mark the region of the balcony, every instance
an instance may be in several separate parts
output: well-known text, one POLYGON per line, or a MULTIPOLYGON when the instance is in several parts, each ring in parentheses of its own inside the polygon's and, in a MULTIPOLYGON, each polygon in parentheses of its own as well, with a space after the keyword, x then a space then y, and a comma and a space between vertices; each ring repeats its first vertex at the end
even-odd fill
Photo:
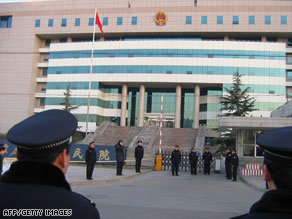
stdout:
POLYGON ((38 77, 36 80, 36 82, 42 83, 46 83, 47 81, 47 77, 38 77))
POLYGON ((50 52, 50 48, 49 47, 47 48, 39 48, 39 53, 49 53, 50 52))
POLYGON ((38 63, 38 67, 41 68, 48 68, 49 65, 48 62, 41 62, 43 63, 38 63))
POLYGON ((38 98, 45 98, 46 97, 46 93, 44 92, 37 92, 39 93, 35 93, 35 97, 38 98))
POLYGON ((37 107, 39 108, 34 108, 34 113, 39 113, 45 110, 45 107, 37 107))

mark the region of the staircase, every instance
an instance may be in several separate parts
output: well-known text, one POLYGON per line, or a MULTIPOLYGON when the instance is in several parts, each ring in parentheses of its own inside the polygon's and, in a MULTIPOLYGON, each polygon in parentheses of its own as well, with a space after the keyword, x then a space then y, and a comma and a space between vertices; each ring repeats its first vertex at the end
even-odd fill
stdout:
POLYGON ((143 142, 143 147, 149 149, 151 149, 155 139, 156 139, 157 136, 159 136, 159 126, 155 125, 145 125, 136 137, 135 135, 130 144, 129 143, 129 148, 135 147, 137 145, 137 141, 140 140, 143 142))

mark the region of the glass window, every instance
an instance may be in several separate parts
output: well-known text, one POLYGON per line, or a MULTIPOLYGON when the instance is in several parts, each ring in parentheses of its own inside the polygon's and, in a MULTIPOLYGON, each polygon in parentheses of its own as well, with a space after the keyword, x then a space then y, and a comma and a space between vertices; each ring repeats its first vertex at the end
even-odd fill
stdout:
POLYGON ((281 24, 287 24, 287 16, 281 16, 281 24))
POLYGON ((271 24, 271 16, 265 16, 265 24, 271 24))
POLYGON ((223 16, 217 16, 217 24, 223 24, 223 16))
POLYGON ((207 24, 207 16, 201 16, 201 24, 207 24))
POLYGON ((0 16, 0 28, 11 28, 12 26, 12 16, 0 16))
POLYGON ((42 74, 43 76, 47 76, 47 74, 48 68, 43 68, 42 74))
POLYGON ((233 16, 233 24, 239 24, 239 16, 233 16))
POLYGON ((132 17, 132 25, 137 25, 137 17, 132 17))
POLYGON ((67 42, 67 38, 61 38, 60 41, 60 43, 64 43, 67 42))
POLYGON ((50 46, 51 42, 51 41, 52 40, 48 39, 46 40, 45 41, 45 46, 50 46))
POLYGON ((61 25, 62 27, 66 27, 67 25, 67 19, 66 18, 62 18, 62 22, 61 25))
POLYGON ((255 16, 249 16, 249 24, 255 24, 255 16))
POLYGON ((48 27, 53 27, 53 24, 54 20, 53 19, 49 19, 48 22, 48 27))
POLYGON ((108 24, 108 17, 103 17, 103 23, 101 23, 105 26, 109 25, 108 24))
POLYGON ((37 19, 35 21, 35 27, 40 27, 40 21, 41 20, 37 19))
POLYGON ((80 18, 75 18, 75 26, 80 26, 80 18))
POLYGON ((117 25, 122 25, 123 21, 123 17, 117 17, 117 25))
POLYGON ((186 16, 186 24, 192 24, 192 16, 186 16))
POLYGON ((93 26, 94 24, 94 18, 89 18, 89 21, 88 26, 93 26))
POLYGON ((44 106, 45 104, 45 98, 40 98, 40 106, 44 106))
POLYGON ((287 78, 288 80, 292 80, 292 71, 287 71, 287 78))

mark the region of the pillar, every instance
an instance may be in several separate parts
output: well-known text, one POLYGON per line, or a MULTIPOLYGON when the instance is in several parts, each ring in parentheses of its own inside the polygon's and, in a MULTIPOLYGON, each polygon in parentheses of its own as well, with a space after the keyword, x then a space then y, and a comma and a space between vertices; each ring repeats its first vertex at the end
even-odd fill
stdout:
POLYGON ((229 41, 229 36, 224 36, 224 41, 229 41))
POLYGON ((127 106, 127 98, 128 88, 126 84, 123 84, 122 87, 122 98, 121 113, 120 126, 126 126, 126 114, 127 108, 126 110, 127 106))
POLYGON ((138 122, 138 127, 143 127, 144 123, 144 113, 145 97, 145 85, 141 84, 143 85, 140 85, 140 98, 139 107, 138 122))
POLYGON ((266 36, 262 36, 261 39, 262 42, 266 42, 267 41, 267 37, 266 36))
POLYGON ((72 42, 73 41, 72 37, 67 37, 67 42, 72 42))
POLYGON ((182 90, 181 85, 177 85, 176 88, 176 106, 175 121, 175 128, 180 128, 180 124, 181 112, 181 94, 182 90))
POLYGON ((194 129, 198 129, 199 127, 199 114, 200 98, 200 86, 198 85, 196 85, 194 91, 195 93, 194 98, 195 96, 194 103, 195 103, 194 110, 194 114, 193 127, 194 129))

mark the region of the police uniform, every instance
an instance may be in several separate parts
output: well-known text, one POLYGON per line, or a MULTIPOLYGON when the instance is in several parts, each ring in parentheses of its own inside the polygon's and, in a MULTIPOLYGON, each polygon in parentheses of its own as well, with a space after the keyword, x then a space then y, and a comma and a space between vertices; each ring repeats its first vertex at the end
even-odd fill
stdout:
POLYGON ((204 152, 202 158, 202 159, 204 162, 204 175, 208 174, 209 176, 210 174, 210 167, 212 159, 212 156, 210 152, 208 151, 209 152, 204 152))
MULTIPOLYGON (((136 168, 136 172, 138 173, 142 172, 140 171, 142 159, 144 155, 144 149, 142 145, 137 145, 135 148, 135 152, 136 168)), ((141 139, 140 141, 139 139, 138 143, 142 143, 141 139)))
POLYGON ((226 153, 225 163, 226 175, 227 179, 231 179, 231 174, 232 170, 231 172, 232 164, 232 156, 231 152, 227 152, 229 153, 226 153))
MULTIPOLYGON (((39 209, 39 218, 47 218, 55 216, 70 216, 70 218, 100 218, 99 213, 95 206, 90 200, 79 194, 71 191, 71 187, 66 180, 63 171, 54 164, 32 161, 27 158, 13 163, 8 171, 3 174, 0 184, 0 210, 1 214, 9 214, 8 209, 39 209)), ((58 110, 49 110, 37 114, 17 124, 8 131, 7 136, 8 141, 16 145, 18 150, 30 155, 48 154, 55 152, 61 151, 69 146, 71 137, 77 129, 77 120, 72 114, 66 111, 58 110)))
POLYGON ((181 152, 178 150, 173 150, 171 155, 172 171, 172 173, 173 177, 175 173, 176 175, 177 177, 178 175, 178 173, 179 165, 181 161, 181 152))
POLYGON ((236 153, 236 151, 233 155, 232 153, 232 173, 233 181, 237 181, 237 172, 239 164, 239 159, 236 153))
MULTIPOLYGON (((292 187, 289 188, 284 188, 269 190, 262 196, 260 200, 253 204, 248 214, 242 215, 233 218, 248 219, 292 219, 292 187)), ((284 127, 267 132, 259 136, 257 140, 257 144, 264 149, 264 164, 276 165, 278 170, 285 169, 292 169, 292 143, 291 139, 292 133, 292 127, 284 127)), ((292 184, 292 178, 287 177, 284 179, 290 179, 286 182, 287 186, 292 184)), ((288 176, 291 175, 291 170, 288 174, 288 176)))
POLYGON ((86 150, 85 157, 86 162, 87 166, 86 172, 86 176, 88 180, 92 180, 93 179, 92 177, 96 161, 96 152, 95 148, 91 148, 90 145, 94 144, 94 142, 91 142, 88 149, 86 150))
POLYGON ((124 154, 123 145, 119 144, 123 142, 121 139, 115 146, 116 160, 117 164, 117 168, 116 175, 121 176, 122 174, 123 167, 124 163, 124 159, 125 155, 124 154))
MULTIPOLYGON (((197 175, 197 167, 198 157, 196 152, 191 151, 189 154, 189 160, 191 167, 191 175, 197 175)), ((190 149, 193 150, 193 149, 194 148, 190 149)))

